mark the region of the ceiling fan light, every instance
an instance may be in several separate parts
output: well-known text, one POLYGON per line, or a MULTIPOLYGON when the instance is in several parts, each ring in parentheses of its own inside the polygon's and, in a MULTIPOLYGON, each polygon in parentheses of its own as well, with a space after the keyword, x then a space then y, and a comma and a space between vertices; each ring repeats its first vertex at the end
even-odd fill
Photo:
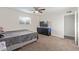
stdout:
POLYGON ((35 13, 40 13, 37 11, 35 11, 35 13))

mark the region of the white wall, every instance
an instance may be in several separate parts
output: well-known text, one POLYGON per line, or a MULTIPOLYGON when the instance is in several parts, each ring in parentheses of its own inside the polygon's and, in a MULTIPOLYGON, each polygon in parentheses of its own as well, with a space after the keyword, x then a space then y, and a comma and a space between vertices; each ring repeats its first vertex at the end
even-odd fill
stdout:
POLYGON ((61 14, 53 14, 55 15, 51 15, 49 19, 50 19, 52 23, 51 22, 51 26, 54 31, 53 30, 52 35, 59 37, 64 38, 64 17, 63 16, 65 15, 61 14))
MULTIPOLYGON (((66 13, 66 12, 70 10, 71 11, 73 12, 71 14, 75 12, 76 10, 77 12, 77 8, 76 7, 74 8, 69 8, 65 10, 60 11, 62 10, 57 10, 57 8, 54 12, 53 10, 53 8, 51 12, 44 14, 41 16, 40 20, 48 20, 52 29, 53 29, 52 34, 52 36, 56 36, 59 37, 64 38, 64 16, 67 14, 67 15, 71 13, 66 13)), ((64 8, 64 7, 63 6, 63 8, 64 8)))
POLYGON ((64 20, 64 35, 67 36, 75 37, 75 15, 74 14, 70 15, 72 14, 68 15, 65 15, 64 20))
POLYGON ((38 15, 30 14, 22 12, 8 8, 0 8, 0 26, 3 27, 5 31, 17 30, 24 29, 28 29, 32 31, 36 31, 36 27, 38 26, 39 20, 39 16, 38 15), (32 21, 31 19, 31 24, 29 25, 26 24, 24 25, 19 24, 19 16, 22 16, 31 17, 32 21))
POLYGON ((43 20, 48 20, 50 25, 52 29, 53 30, 51 34, 53 35, 51 36, 55 36, 59 37, 64 38, 64 14, 60 13, 55 13, 57 14, 52 13, 48 14, 42 15, 40 19, 43 20))

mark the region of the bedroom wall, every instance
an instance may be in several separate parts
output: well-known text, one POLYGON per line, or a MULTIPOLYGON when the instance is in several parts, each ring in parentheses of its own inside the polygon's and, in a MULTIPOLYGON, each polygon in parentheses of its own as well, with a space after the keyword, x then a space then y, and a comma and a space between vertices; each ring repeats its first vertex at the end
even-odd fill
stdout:
POLYGON ((77 8, 76 7, 74 8, 69 8, 62 11, 58 10, 53 11, 53 9, 51 12, 45 13, 40 17, 40 20, 48 20, 49 22, 50 27, 52 28, 52 33, 51 31, 52 36, 56 36, 62 38, 64 38, 64 16, 69 14, 71 13, 65 13, 70 10, 70 12, 71 10, 73 14, 76 10, 77 12, 77 8))
POLYGON ((59 14, 55 14, 50 17, 52 23, 52 27, 53 31, 52 30, 52 35, 59 37, 64 38, 64 14, 60 13, 59 14), (53 16, 53 17, 52 18, 52 16, 53 16))
POLYGON ((60 13, 49 13, 51 14, 46 14, 42 15, 40 19, 43 20, 48 20, 49 22, 50 27, 52 28, 52 33, 51 31, 52 36, 56 36, 59 37, 64 38, 64 14, 60 13))
POLYGON ((18 11, 13 9, 7 8, 0 8, 0 26, 4 28, 5 31, 17 30, 24 29, 28 29, 32 31, 36 31, 36 27, 38 26, 39 20, 39 16, 34 14, 30 14, 18 11), (28 24, 22 25, 24 24, 19 24, 19 16, 22 16, 31 17, 31 24, 27 25, 28 24))

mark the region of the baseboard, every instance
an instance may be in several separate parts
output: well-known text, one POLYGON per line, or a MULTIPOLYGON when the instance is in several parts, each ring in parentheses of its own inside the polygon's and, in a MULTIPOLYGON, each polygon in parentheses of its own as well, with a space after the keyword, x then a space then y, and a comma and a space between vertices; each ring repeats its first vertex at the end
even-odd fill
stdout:
POLYGON ((61 36, 56 34, 51 34, 51 36, 55 36, 60 38, 64 38, 64 35, 61 36))

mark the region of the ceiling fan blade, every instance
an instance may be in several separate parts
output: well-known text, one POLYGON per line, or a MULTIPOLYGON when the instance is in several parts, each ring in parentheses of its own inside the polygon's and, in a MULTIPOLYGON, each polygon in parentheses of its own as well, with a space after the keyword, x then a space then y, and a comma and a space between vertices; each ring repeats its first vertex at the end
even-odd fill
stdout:
POLYGON ((42 10, 39 10, 39 13, 43 13, 42 10))
POLYGON ((36 11, 39 10, 39 7, 33 7, 36 11))
POLYGON ((42 10, 46 10, 44 9, 39 9, 42 10))
POLYGON ((38 11, 40 13, 44 13, 42 12, 46 9, 39 7, 33 7, 34 11, 33 13, 35 13, 35 11, 38 11))

